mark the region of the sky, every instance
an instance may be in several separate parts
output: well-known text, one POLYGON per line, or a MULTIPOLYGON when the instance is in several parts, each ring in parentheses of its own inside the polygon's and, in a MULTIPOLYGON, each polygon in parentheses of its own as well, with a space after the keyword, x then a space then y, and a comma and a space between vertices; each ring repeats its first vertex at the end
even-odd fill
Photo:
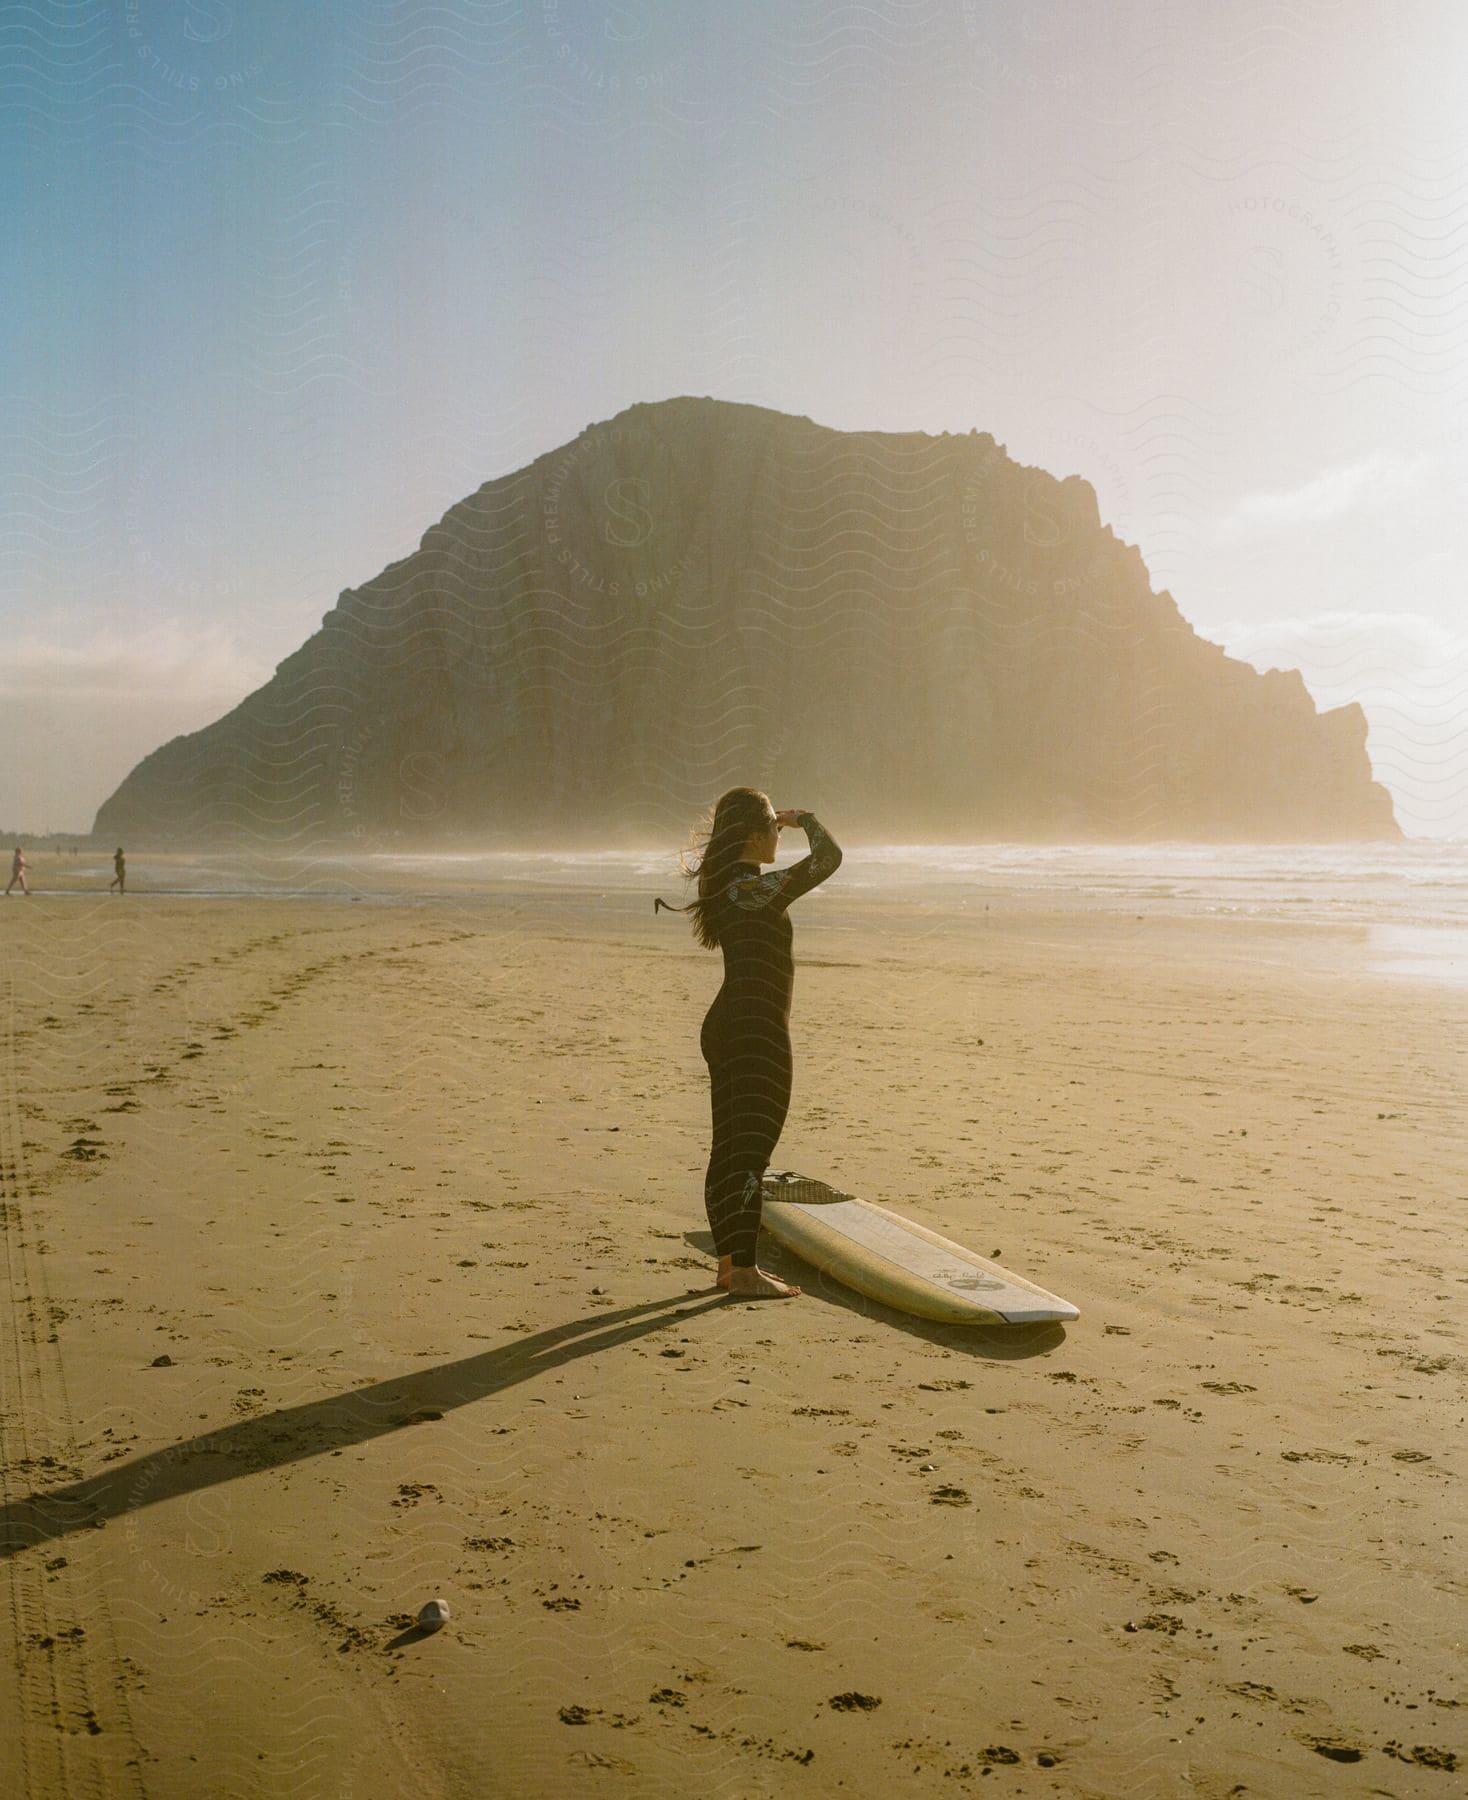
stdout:
POLYGON ((143 754, 227 712, 317 628, 339 594, 410 551, 450 504, 633 403, 687 393, 762 404, 841 428, 992 432, 1019 460, 1092 481, 1102 512, 1200 632, 1262 667, 1299 667, 1321 707, 1361 701, 1374 765, 1410 834, 1468 837, 1468 11, 1445 0, 715 0, 53 0, 0 6, 0 703, 0 829, 78 831, 143 754))

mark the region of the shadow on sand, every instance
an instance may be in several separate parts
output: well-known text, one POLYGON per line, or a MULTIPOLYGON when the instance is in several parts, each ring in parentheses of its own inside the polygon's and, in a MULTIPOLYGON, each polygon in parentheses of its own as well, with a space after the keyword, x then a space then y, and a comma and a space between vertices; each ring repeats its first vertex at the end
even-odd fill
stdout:
POLYGON ((417 1371, 341 1394, 242 1420, 168 1448, 112 1466, 106 1472, 62 1488, 34 1494, 0 1508, 0 1558, 160 1502, 370 1440, 405 1427, 431 1420, 586 1356, 610 1350, 676 1322, 729 1305, 725 1295, 684 1291, 667 1298, 594 1315, 522 1337, 507 1345, 430 1369, 417 1371))
MULTIPOLYGON (((786 1250, 767 1235, 761 1238, 758 1253, 761 1267, 781 1280, 801 1287, 803 1300, 814 1298, 886 1328, 893 1329, 977 1359, 992 1361, 1024 1360, 1058 1347, 1066 1341, 1064 1326, 1057 1322, 1032 1325, 983 1325, 951 1324, 928 1320, 887 1307, 847 1287, 786 1250)), ((690 1230, 683 1234, 685 1242, 694 1249, 713 1256, 713 1239, 707 1231, 690 1230)), ((759 1303, 771 1306, 801 1303, 780 1300, 759 1303)))
MULTIPOLYGON (((525 1336, 499 1348, 301 1405, 246 1419, 112 1467, 104 1473, 0 1507, 0 1558, 154 1504, 367 1441, 484 1399, 585 1356, 607 1351, 680 1321, 735 1305, 717 1290, 686 1290, 674 1296, 592 1316, 525 1336)), ((1005 1327, 951 1326, 902 1314, 868 1300, 770 1244, 761 1251, 770 1272, 802 1286, 806 1303, 813 1299, 970 1357, 994 1361, 1030 1358, 1065 1341, 1061 1326, 1005 1327)), ((696 1249, 712 1253, 709 1234, 689 1231, 685 1240, 696 1249)), ((800 1300, 758 1302, 755 1310, 803 1304, 800 1300)))

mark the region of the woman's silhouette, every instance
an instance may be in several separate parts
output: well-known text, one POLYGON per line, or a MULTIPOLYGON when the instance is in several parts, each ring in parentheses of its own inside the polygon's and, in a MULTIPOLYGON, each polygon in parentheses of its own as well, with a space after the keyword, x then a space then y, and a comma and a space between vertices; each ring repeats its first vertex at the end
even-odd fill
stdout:
POLYGON ((711 1075, 712 1143, 705 1184, 705 1202, 719 1264, 719 1284, 741 1298, 793 1297, 801 1292, 758 1269, 755 1252, 761 1213, 761 1183, 788 1111, 792 1078, 789 1017, 793 977, 793 931, 787 912, 790 903, 832 875, 843 858, 839 847, 807 809, 775 811, 762 791, 744 786, 727 791, 716 803, 700 859, 684 872, 698 883, 698 898, 680 910, 690 913, 698 942, 724 952, 724 981, 703 1022, 699 1044, 711 1075), (774 862, 781 827, 798 824, 806 833, 811 853, 789 868, 761 875, 760 864, 774 862))

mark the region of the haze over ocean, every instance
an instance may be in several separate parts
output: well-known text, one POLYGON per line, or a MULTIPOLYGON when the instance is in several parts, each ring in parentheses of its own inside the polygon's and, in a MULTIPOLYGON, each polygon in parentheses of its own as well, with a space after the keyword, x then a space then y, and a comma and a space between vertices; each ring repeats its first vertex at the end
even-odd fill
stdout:
POLYGON ((1020 460, 1092 481, 1102 512, 1201 631, 1262 668, 1299 666, 1319 704, 1363 703, 1374 766, 1410 835, 1468 836, 1465 361, 1468 164, 1461 109, 1468 17, 1451 3, 1243 5, 885 0, 863 3, 499 0, 452 4, 83 0, 7 9, 1 19, 0 161, 11 256, 0 262, 3 538, 0 826, 77 831, 142 754, 226 712, 314 629, 339 592, 405 554, 450 503, 636 401, 689 392, 768 405, 838 427, 993 433, 1020 460))
MULTIPOLYGON (((1400 844, 1215 846, 1185 843, 1079 846, 1014 844, 861 846, 841 886, 844 894, 877 899, 921 898, 982 908, 989 900, 1033 910, 1113 911, 1135 917, 1214 918, 1352 926, 1391 925, 1468 933, 1468 854, 1454 841, 1418 840, 1400 844)), ((165 894, 386 899, 407 903, 535 890, 601 894, 618 900, 677 890, 677 861, 667 846, 640 849, 321 853, 294 856, 245 844, 232 851, 174 852, 146 859, 130 891, 137 897, 165 894)), ((111 871, 110 858, 55 859, 56 894, 91 895, 111 871)))

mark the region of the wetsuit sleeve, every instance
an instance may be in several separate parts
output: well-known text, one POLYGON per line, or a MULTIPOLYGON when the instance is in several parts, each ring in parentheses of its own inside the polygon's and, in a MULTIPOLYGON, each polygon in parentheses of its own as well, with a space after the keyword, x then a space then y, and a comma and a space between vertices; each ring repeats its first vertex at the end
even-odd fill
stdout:
POLYGON ((751 875, 732 884, 728 891, 729 902, 744 911, 785 910, 791 902, 826 880, 841 865, 842 851, 811 812, 801 812, 797 821, 806 834, 810 847, 809 855, 787 868, 760 876, 751 875))

